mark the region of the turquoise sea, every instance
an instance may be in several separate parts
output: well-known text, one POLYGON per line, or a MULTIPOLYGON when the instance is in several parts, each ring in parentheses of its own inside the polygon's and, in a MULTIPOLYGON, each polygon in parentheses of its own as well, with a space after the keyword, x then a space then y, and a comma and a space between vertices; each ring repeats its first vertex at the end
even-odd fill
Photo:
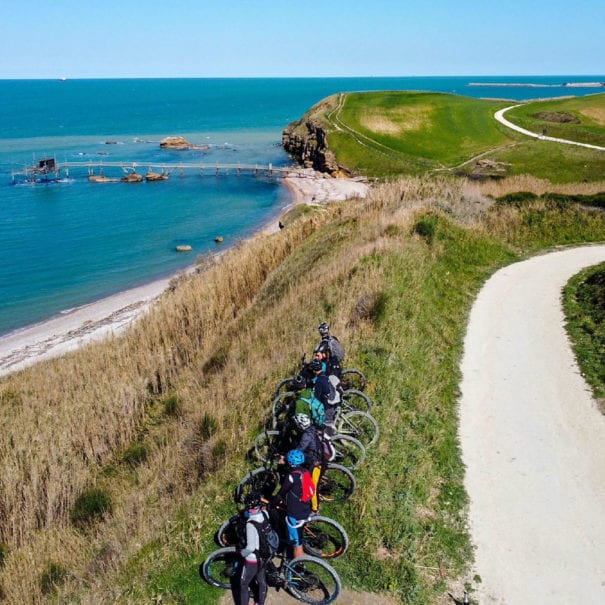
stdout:
MULTIPOLYGON (((471 96, 518 100, 604 92, 602 88, 561 88, 563 82, 603 82, 605 76, 515 77, 466 77, 271 79, 0 80, 0 308, 0 335, 48 318, 99 298, 166 276, 193 263, 197 255, 218 249, 214 237, 223 235, 225 247, 259 229, 292 201, 280 178, 245 174, 184 171, 182 177, 176 167, 179 163, 289 165, 293 162, 280 147, 282 129, 321 99, 336 92, 371 90, 432 90, 471 96), (144 175, 149 164, 165 164, 172 173, 168 181, 157 182, 100 184, 87 182, 87 169, 71 169, 65 182, 45 184, 13 184, 13 173, 50 156, 61 162, 135 162, 144 175), (179 135, 207 149, 180 151, 160 150, 159 141, 168 135, 179 135), (540 84, 539 87, 485 87, 468 85, 476 82, 540 84), (194 247, 191 254, 177 254, 174 246, 186 243, 194 247)), ((124 176, 120 168, 105 168, 106 176, 124 176)))

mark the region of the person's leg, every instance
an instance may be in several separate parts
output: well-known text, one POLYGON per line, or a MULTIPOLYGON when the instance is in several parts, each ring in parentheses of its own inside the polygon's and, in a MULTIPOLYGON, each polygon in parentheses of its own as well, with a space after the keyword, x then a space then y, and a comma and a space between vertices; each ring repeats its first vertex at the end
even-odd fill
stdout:
POLYGON ((286 524, 288 529, 288 533, 290 541, 293 547, 293 559, 304 555, 304 551, 302 545, 299 529, 302 525, 301 522, 287 515, 286 520, 286 524))
POLYGON ((256 605, 264 605, 267 595, 268 590, 266 578, 266 573, 267 563, 267 561, 259 562, 256 578, 257 592, 256 601, 256 605))
POLYGON ((250 584, 257 574, 258 567, 256 563, 245 561, 241 566, 241 570, 236 583, 238 589, 233 591, 234 601, 235 605, 249 605, 250 593, 250 584))

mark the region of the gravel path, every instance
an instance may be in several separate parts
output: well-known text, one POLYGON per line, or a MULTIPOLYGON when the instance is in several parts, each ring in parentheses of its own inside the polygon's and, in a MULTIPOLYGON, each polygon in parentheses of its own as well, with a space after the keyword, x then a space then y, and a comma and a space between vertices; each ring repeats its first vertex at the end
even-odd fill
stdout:
POLYGON ((559 251, 514 264, 496 273, 481 291, 471 313, 465 344, 460 409, 460 439, 466 471, 465 484, 470 497, 470 529, 476 548, 476 573, 482 578, 475 600, 485 604, 605 603, 605 418, 599 411, 576 365, 564 328, 560 291, 570 277, 585 267, 605 261, 605 245, 559 251))

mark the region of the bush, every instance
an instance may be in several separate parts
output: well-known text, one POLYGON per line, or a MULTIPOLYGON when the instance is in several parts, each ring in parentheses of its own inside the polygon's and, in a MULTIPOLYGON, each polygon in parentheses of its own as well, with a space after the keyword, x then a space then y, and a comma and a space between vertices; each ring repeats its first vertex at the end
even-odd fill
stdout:
POLYGON ((412 231, 425 239, 430 244, 433 240, 436 234, 439 217, 435 215, 429 215, 418 220, 415 224, 412 231))
POLYGON ((181 403, 179 399, 176 395, 169 395, 164 400, 164 414, 167 416, 180 417, 182 413, 182 407, 181 403))
POLYGON ((51 562, 46 570, 41 575, 39 584, 41 592, 46 595, 55 592, 56 588, 63 583, 67 576, 67 570, 63 565, 51 562))
POLYGON ((7 544, 3 542, 0 541, 0 568, 1 570, 4 566, 6 558, 7 557, 9 552, 9 548, 7 544))
POLYGON ((96 488, 91 488, 82 493, 76 500, 72 509, 70 517, 73 525, 81 529, 85 529, 93 523, 100 520, 106 515, 112 513, 113 508, 110 496, 103 490, 96 488))
POLYGON ((122 456, 122 460, 126 463, 134 467, 145 461, 147 458, 148 453, 148 449, 147 445, 141 442, 134 442, 130 447, 126 449, 122 456))

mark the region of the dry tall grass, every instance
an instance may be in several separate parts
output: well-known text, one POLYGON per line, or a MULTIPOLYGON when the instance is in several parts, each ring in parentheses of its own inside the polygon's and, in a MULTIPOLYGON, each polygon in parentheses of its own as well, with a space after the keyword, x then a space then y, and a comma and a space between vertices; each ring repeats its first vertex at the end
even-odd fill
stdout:
POLYGON ((481 182, 467 183, 465 187, 468 192, 474 191, 478 194, 494 198, 498 198, 510 193, 525 191, 538 195, 549 193, 592 195, 605 191, 605 181, 586 183, 577 183, 553 184, 549 181, 531 176, 527 175, 522 175, 505 178, 500 180, 488 180, 481 182))
MULTIPOLYGON (((127 334, 2 379, 0 389, 2 409, 0 443, 0 538, 11 547, 0 579, 5 597, 9 603, 44 602, 53 597, 43 593, 39 579, 51 562, 68 571, 56 591, 60 602, 130 602, 114 581, 121 565, 157 536, 174 530, 170 521, 191 492, 203 484, 208 494, 225 492, 224 480, 237 481, 243 474, 243 455, 263 421, 275 383, 295 370, 301 354, 312 350, 318 321, 330 319, 334 332, 346 340, 351 360, 373 328, 363 305, 384 287, 381 265, 365 261, 378 251, 405 246, 417 210, 434 207, 469 224, 491 203, 482 193, 466 191, 458 181, 411 179, 377 187, 368 200, 322 208, 273 235, 243 243, 193 276, 182 277, 127 334), (69 512, 78 494, 93 484, 111 494, 115 509, 109 518, 82 534, 69 525, 69 512), (121 462, 123 452, 134 441, 144 442, 147 458, 136 466, 121 462), (218 486, 213 486, 215 473, 227 464, 218 486), (329 224, 333 240, 326 242, 324 226, 329 224), (166 405, 168 395, 177 402, 170 411, 166 405)), ((211 515, 211 502, 203 515, 211 515)))

